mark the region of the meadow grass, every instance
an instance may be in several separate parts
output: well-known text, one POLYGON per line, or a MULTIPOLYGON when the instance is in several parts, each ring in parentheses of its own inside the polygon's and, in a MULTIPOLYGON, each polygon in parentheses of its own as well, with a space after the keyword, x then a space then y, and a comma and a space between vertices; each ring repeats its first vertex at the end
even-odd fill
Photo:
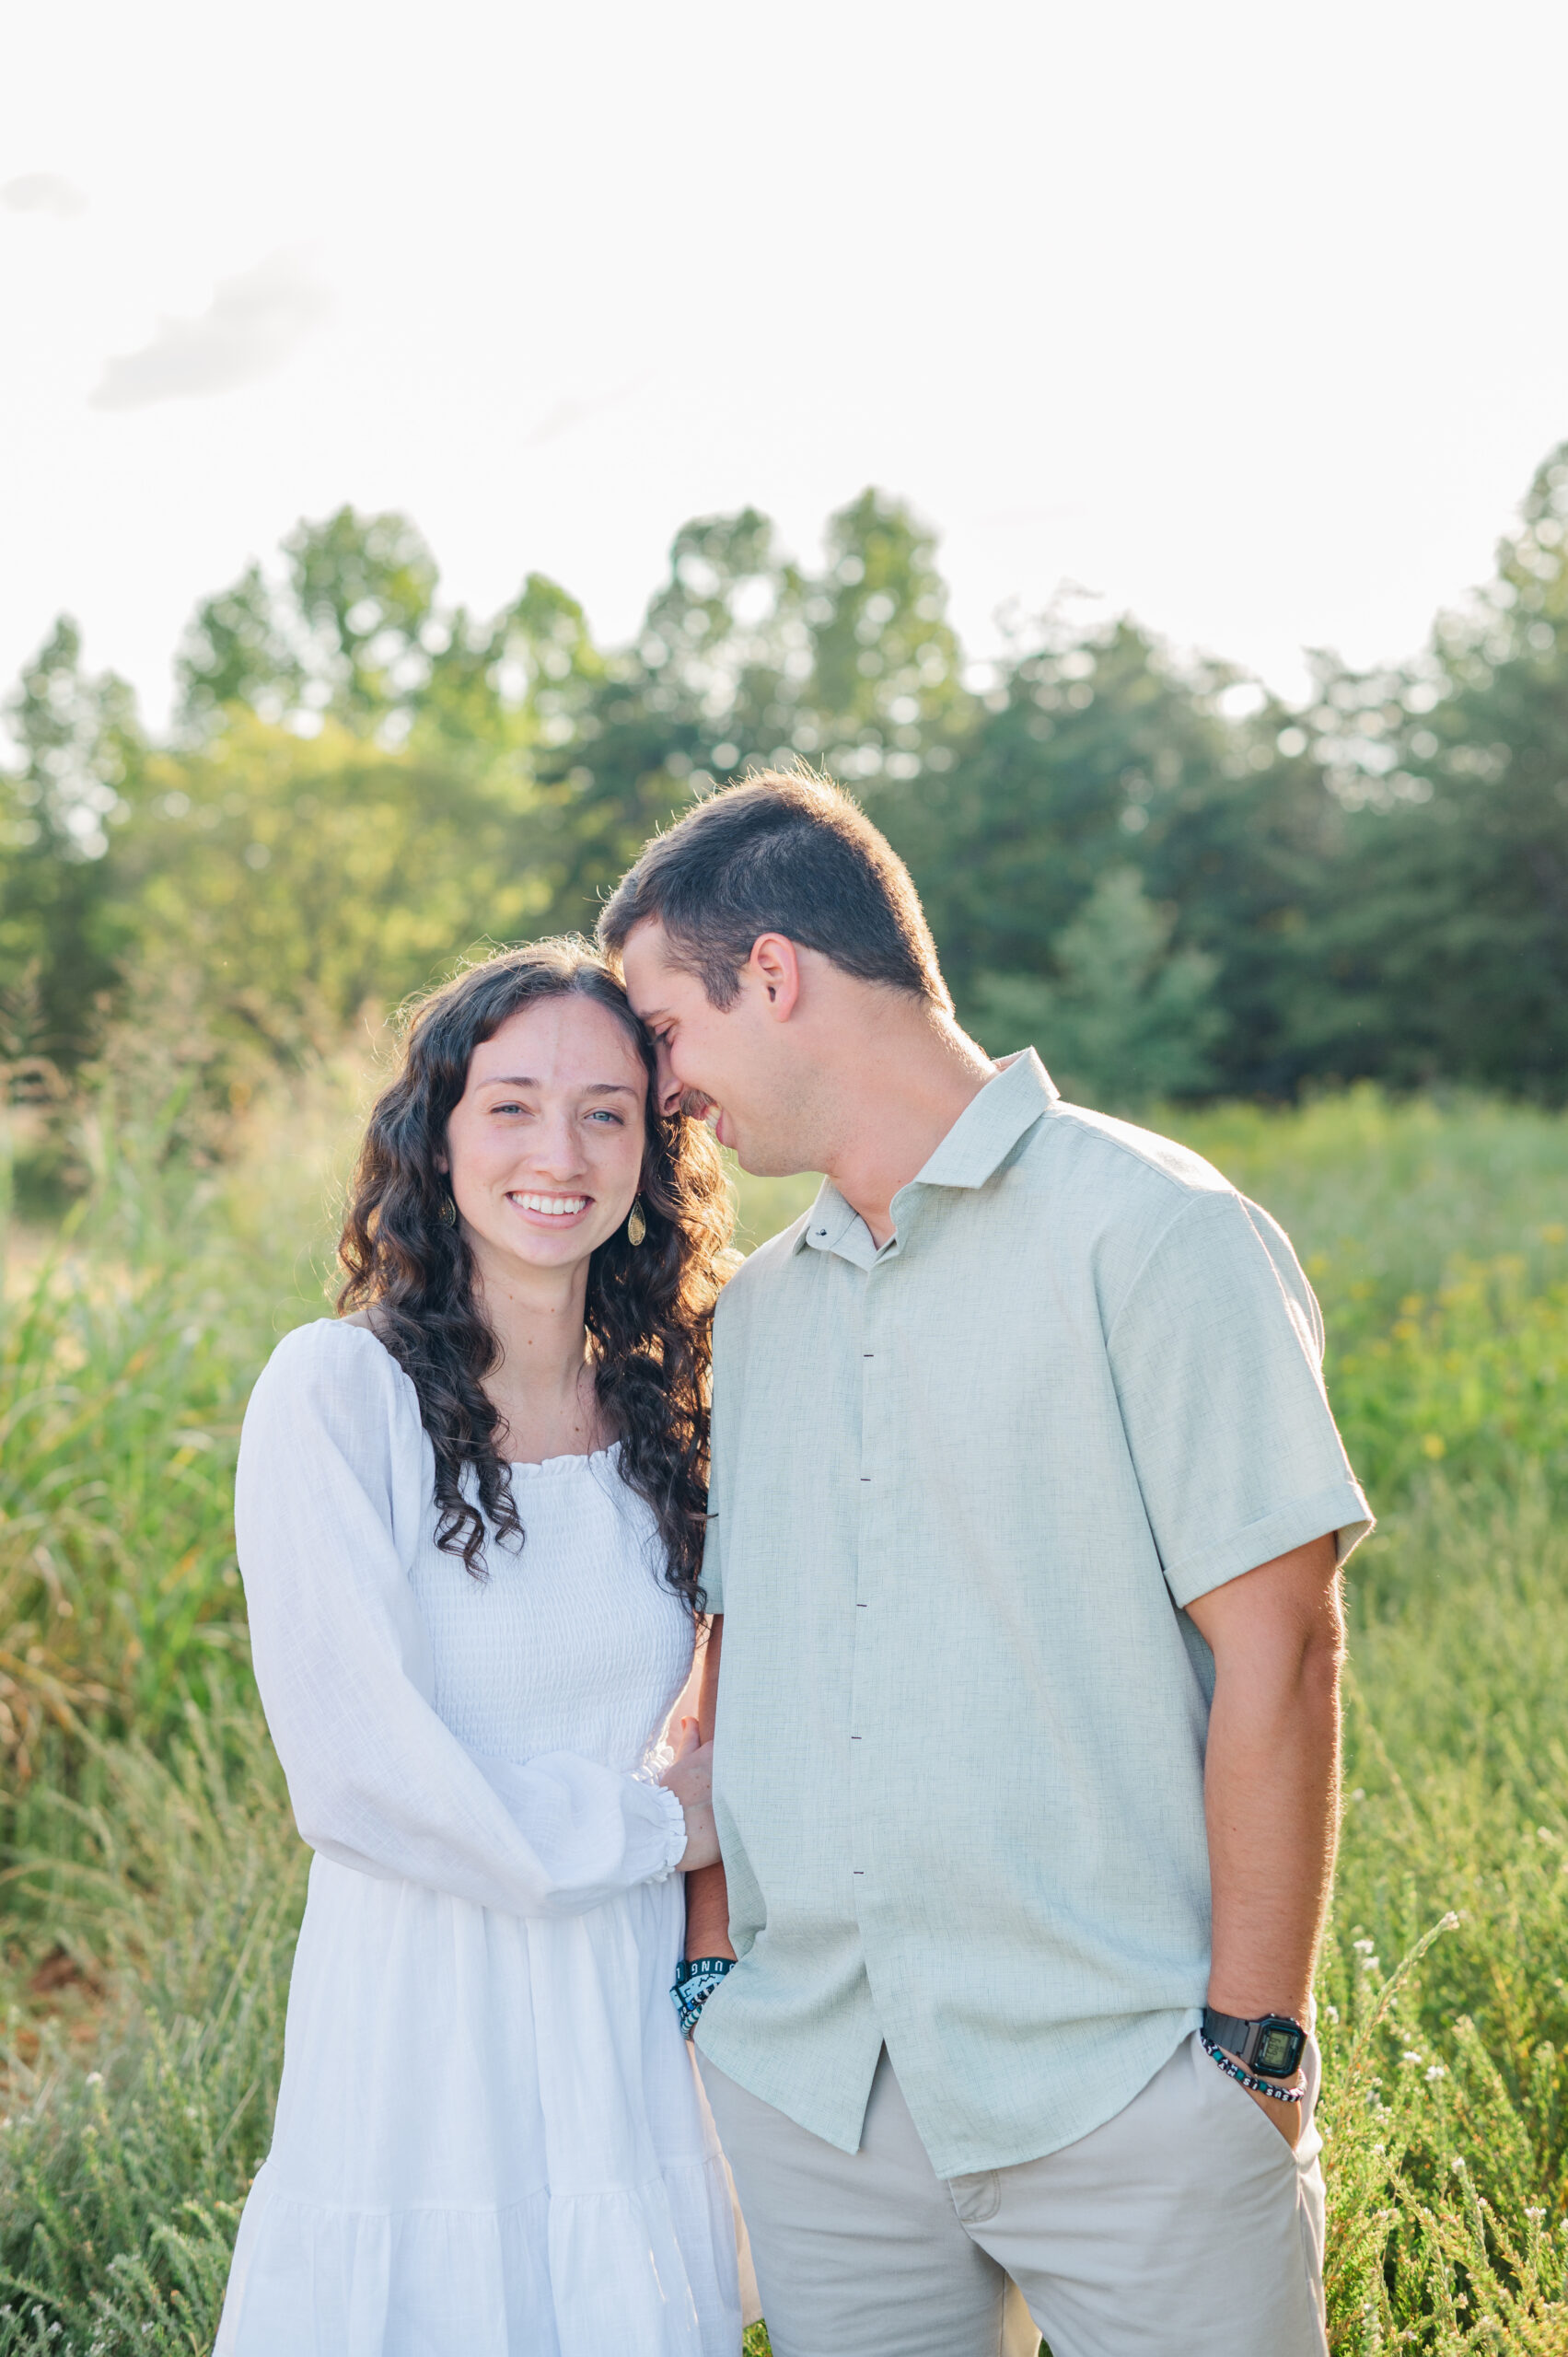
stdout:
MULTIPOLYGON (((93 1189, 60 1235, 22 1239, 0 1334, 0 1754, 6 1770, 0 1842, 0 2353, 209 2350, 238 2208, 268 2136, 305 1862, 249 1682, 227 1503, 238 1421, 253 1376, 280 1331, 319 1310, 332 1190, 364 1079, 350 1071, 251 1112, 245 1149, 223 1170, 192 1171, 145 1109, 85 1138, 93 1189)), ((1280 1114, 1230 1107, 1164 1119, 1287 1225, 1325 1300, 1335 1404, 1383 1521, 1352 1564, 1345 1824, 1335 1909, 1319 1981, 1330 2217, 1328 2283, 1335 2357, 1382 2350, 1568 2351, 1568 1544, 1561 1523, 1568 1389, 1568 1124, 1526 1110, 1470 1100, 1396 1104, 1364 1090, 1280 1114)), ((742 1189, 744 1238, 752 1243, 810 1200, 808 1181, 742 1189)))

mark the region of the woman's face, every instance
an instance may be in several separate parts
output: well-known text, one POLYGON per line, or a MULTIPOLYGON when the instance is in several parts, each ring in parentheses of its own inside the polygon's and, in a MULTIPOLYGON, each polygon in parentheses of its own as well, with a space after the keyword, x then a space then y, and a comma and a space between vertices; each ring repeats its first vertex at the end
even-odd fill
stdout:
POLYGON ((450 1117, 447 1132, 448 1181, 462 1225, 482 1268, 563 1269, 581 1262, 622 1225, 638 1190, 644 1153, 646 1072, 633 1040, 610 1012, 589 996, 572 994, 547 999, 516 1013, 472 1053, 463 1097, 450 1117))

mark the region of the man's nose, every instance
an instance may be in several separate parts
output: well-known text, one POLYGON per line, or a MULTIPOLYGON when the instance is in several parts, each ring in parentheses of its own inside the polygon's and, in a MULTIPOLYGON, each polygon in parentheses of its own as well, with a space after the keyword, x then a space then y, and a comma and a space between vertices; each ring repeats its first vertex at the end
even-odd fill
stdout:
POLYGON ((670 1119, 679 1109, 686 1090, 674 1073, 667 1043, 660 1040, 656 1053, 656 1083, 658 1109, 663 1117, 670 1119))

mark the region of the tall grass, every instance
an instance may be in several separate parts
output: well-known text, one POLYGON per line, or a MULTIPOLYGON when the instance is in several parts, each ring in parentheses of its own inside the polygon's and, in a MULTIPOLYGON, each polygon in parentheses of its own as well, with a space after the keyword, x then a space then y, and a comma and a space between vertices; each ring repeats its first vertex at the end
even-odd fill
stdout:
MULTIPOLYGON (((0 1344, 0 1682, 10 1769, 0 1827, 0 2357, 23 2350, 201 2351, 210 2348, 238 2205, 267 2139, 304 1864, 249 1686, 227 1506, 235 1434, 247 1390, 278 1331, 317 1310, 331 1190, 363 1084, 352 1072, 251 1111, 246 1150, 225 1173, 190 1171, 145 1116, 86 1140, 94 1190, 67 1229, 13 1266, 0 1344)), ((1561 1525, 1568 1379, 1568 1127, 1534 1113, 1479 1103, 1397 1105, 1364 1091, 1285 1114, 1225 1108, 1174 1125, 1288 1225, 1326 1302, 1336 1404, 1384 1521, 1353 1565, 1345 1821, 1336 1906, 1319 1982, 1330 2196, 1329 2294, 1334 2351, 1568 2351, 1568 1538, 1561 1525)), ((795 1212, 808 1188, 741 1192, 749 1240, 795 1212)))
POLYGON ((1330 1936, 1320 1978, 1330 2191, 1330 2303, 1339 2350, 1377 2350, 1412 2330, 1421 2349, 1568 2350, 1568 1541, 1538 1475, 1516 1497, 1468 1495, 1437 1475, 1391 1515, 1352 1592, 1353 1639, 1346 1745, 1346 1812, 1330 1936))
POLYGON ((20 1815, 11 1883, 74 1971, 75 2003, 45 2013, 9 2008, 4 2057, 6 2120, 0 2159, 0 2350, 199 2351, 212 2346, 240 2202, 268 2143, 281 2061, 284 2010, 308 1859, 293 1833, 281 1778, 252 1709, 217 1723, 196 1712, 159 1759, 136 1739, 94 1748, 79 1798, 35 1786, 20 1815))
POLYGON ((45 1237, 0 1222, 0 1759, 25 1785, 44 1727, 134 1729, 156 1744, 180 1723, 188 1699, 215 1708, 250 1696, 248 1649, 232 1537, 231 1477, 248 1389, 273 1342, 286 1327, 322 1310, 332 1167, 341 1157, 361 1082, 349 1066, 255 1105, 236 1127, 245 1149, 231 1165, 203 1168, 180 1150, 179 1090, 159 1103, 107 1082, 78 1124, 73 1146, 87 1187, 60 1227, 45 1237))

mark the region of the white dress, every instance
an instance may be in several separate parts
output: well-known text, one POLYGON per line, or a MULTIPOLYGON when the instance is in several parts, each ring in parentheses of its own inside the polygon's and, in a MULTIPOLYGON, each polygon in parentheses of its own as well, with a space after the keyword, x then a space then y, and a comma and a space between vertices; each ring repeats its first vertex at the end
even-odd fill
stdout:
POLYGON ((726 2168, 668 1992, 683 1942, 682 1811, 650 1769, 652 1748, 691 1663, 691 1619, 662 1580, 654 1516, 620 1477, 617 1449, 512 1469, 527 1543, 519 1552, 491 1542, 484 1583, 435 1545, 434 1458, 411 1382, 370 1331, 325 1320, 287 1336, 259 1381, 246 1418, 237 1487, 237 1525, 258 1683, 302 1836, 316 1851, 293 1978, 273 2144, 246 2201, 215 2357, 738 2357, 741 2328, 735 2229, 726 2168))

